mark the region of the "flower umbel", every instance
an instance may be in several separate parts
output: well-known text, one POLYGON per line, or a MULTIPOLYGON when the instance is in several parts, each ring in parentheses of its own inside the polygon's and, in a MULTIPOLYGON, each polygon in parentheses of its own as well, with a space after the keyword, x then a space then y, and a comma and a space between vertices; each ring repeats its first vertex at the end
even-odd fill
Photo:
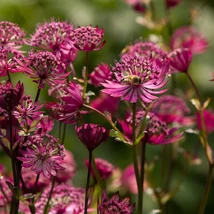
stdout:
POLYGON ((109 135, 109 130, 108 130, 103 127, 99 126, 96 124, 85 124, 83 125, 75 128, 77 135, 81 141, 89 151, 92 151, 97 147, 103 142, 106 141, 109 135))
POLYGON ((112 74, 112 79, 107 81, 101 85, 105 87, 102 91, 114 97, 121 97, 122 100, 126 100, 132 103, 136 103, 140 99, 146 103, 150 103, 157 98, 156 94, 162 94, 168 89, 158 90, 167 84, 167 80, 166 78, 169 71, 169 65, 168 61, 162 61, 149 57, 144 58, 136 55, 137 56, 128 56, 122 59, 121 62, 117 62, 115 66, 112 69, 113 73, 112 74))

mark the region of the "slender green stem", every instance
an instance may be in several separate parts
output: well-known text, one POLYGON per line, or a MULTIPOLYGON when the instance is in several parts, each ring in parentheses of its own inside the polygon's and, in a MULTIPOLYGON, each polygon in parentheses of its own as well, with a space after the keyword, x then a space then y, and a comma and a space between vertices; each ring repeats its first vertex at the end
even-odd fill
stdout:
POLYGON ((204 213, 206 206, 210 190, 212 182, 214 168, 214 164, 209 164, 209 170, 207 180, 205 187, 205 188, 202 199, 199 210, 199 214, 204 214, 204 213))
POLYGON ((59 136, 58 138, 61 139, 61 132, 62 126, 62 122, 60 122, 59 125, 59 134, 58 132, 59 136))
POLYGON ((53 176, 52 179, 51 189, 49 195, 49 196, 44 209, 44 214, 48 214, 49 209, 49 205, 53 191, 55 183, 56 178, 55 180, 55 178, 57 177, 53 176))
POLYGON ((94 157, 92 155, 92 165, 94 174, 96 179, 102 190, 104 189, 104 186, 102 180, 101 180, 99 172, 96 165, 94 157))
POLYGON ((84 214, 87 214, 87 209, 89 196, 88 192, 89 188, 90 180, 91 167, 92 163, 92 151, 89 150, 89 162, 88 169, 87 178, 85 192, 85 201, 84 214))
POLYGON ((88 77, 88 68, 89 70, 88 65, 88 52, 86 52, 86 65, 85 66, 86 70, 85 68, 84 84, 83 95, 83 99, 85 99, 85 95, 87 91, 87 87, 88 77))
POLYGON ((63 128, 63 132, 61 144, 64 145, 65 138, 67 125, 68 124, 64 124, 63 128))
POLYGON ((34 103, 35 102, 37 102, 40 95, 41 90, 42 89, 38 88, 37 93, 35 99, 34 103))
POLYGON ((7 74, 9 82, 11 82, 11 79, 9 71, 7 69, 7 74))
POLYGON ((140 214, 142 214, 143 206, 143 198, 142 185, 140 177, 139 169, 138 165, 139 166, 137 155, 137 145, 134 145, 134 143, 136 139, 135 131, 136 129, 136 123, 135 125, 136 117, 136 103, 133 103, 132 110, 132 137, 133 147, 132 145, 133 161, 135 174, 137 185, 138 191, 138 195, 137 212, 135 213, 140 214))

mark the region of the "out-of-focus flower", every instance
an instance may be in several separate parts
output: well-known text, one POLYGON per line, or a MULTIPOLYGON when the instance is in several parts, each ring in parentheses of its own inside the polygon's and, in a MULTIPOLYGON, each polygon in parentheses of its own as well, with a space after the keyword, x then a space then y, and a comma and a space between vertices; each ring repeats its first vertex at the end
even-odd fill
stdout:
MULTIPOLYGON (((129 192, 133 194, 137 194, 138 192, 137 184, 135 174, 134 167, 132 163, 131 165, 130 165, 126 168, 123 170, 121 177, 121 184, 122 188, 124 188, 129 192)), ((144 188, 145 190, 148 186, 148 184, 146 180, 144 180, 144 188)))
POLYGON ((37 131, 36 133, 39 134, 46 134, 50 132, 51 131, 52 131, 54 124, 53 120, 50 120, 52 119, 48 116, 42 116, 42 117, 37 125, 38 130, 37 131))
POLYGON ((65 64, 60 61, 55 55, 50 52, 45 51, 41 51, 36 53, 30 52, 28 59, 27 57, 26 60, 26 66, 22 61, 18 60, 19 65, 19 69, 22 69, 24 73, 28 76, 33 79, 33 81, 39 84, 38 87, 42 89, 45 87, 45 82, 49 85, 51 86, 57 84, 65 82, 70 72, 65 72, 66 67, 65 64))
POLYGON ((147 5, 149 1, 150 0, 125 0, 125 2, 129 5, 136 11, 144 14, 147 10, 147 5))
POLYGON ((57 145, 58 139, 57 139, 50 135, 47 134, 43 136, 41 135, 34 135, 28 138, 27 142, 22 145, 23 149, 22 148, 20 152, 22 156, 23 157, 17 157, 21 162, 22 160, 22 166, 26 168, 30 168, 38 174, 43 174, 48 179, 51 175, 56 176, 57 172, 57 170, 61 170, 64 169, 61 165, 61 161, 63 160, 64 156, 64 149, 63 145, 57 145))
POLYGON ((189 117, 187 116, 190 112, 190 110, 184 100, 178 97, 171 95, 165 95, 161 97, 160 98, 153 106, 151 111, 156 115, 162 120, 166 122, 168 124, 177 123, 181 125, 187 126, 193 124, 193 120, 189 117))
POLYGON ((106 141, 109 135, 109 130, 105 129, 105 128, 100 126, 96 124, 91 124, 91 123, 89 124, 85 124, 79 127, 76 127, 75 130, 77 134, 77 135, 81 141, 89 151, 91 151, 95 149, 97 147, 103 142, 106 141))
POLYGON ((22 84, 19 82, 17 83, 15 87, 14 87, 10 81, 7 81, 5 84, 1 83, 0 84, 0 108, 1 108, 7 111, 11 111, 19 104, 22 97, 23 96, 24 88, 23 84, 22 84))
POLYGON ((11 51, 17 51, 22 52, 17 49, 20 49, 22 44, 25 42, 25 38, 24 40, 25 35, 24 31, 17 25, 11 22, 5 21, 1 21, 0 24, 0 46, 2 46, 7 47, 11 49, 11 51))
POLYGON ((86 52, 95 51, 101 49, 104 45, 106 41, 104 39, 103 41, 104 34, 104 30, 100 28, 96 27, 88 26, 86 27, 81 27, 75 28, 73 32, 70 35, 70 41, 74 48, 75 48, 78 50, 84 51, 86 52))
MULTIPOLYGON (((100 176, 101 180, 105 180, 109 178, 112 175, 113 171, 115 168, 112 164, 105 160, 100 158, 96 158, 95 161, 96 166, 100 176)), ((88 168, 89 165, 89 161, 87 160, 86 159, 85 163, 88 168)), ((91 169, 91 173, 94 177, 95 176, 94 173, 93 169, 91 169)))
POLYGON ((108 112, 112 114, 116 113, 117 110, 119 105, 119 98, 115 97, 112 97, 107 94, 100 92, 99 96, 94 100, 91 102, 91 106, 98 110, 102 112, 108 112))
POLYGON ((70 180, 74 175, 76 171, 76 164, 74 160, 73 156, 71 152, 67 150, 66 149, 64 153, 65 155, 65 156, 61 164, 61 166, 65 169, 63 170, 58 170, 58 172, 56 176, 56 181, 59 183, 64 183, 70 180))
POLYGON ((102 86, 101 83, 105 82, 106 78, 107 80, 109 76, 111 71, 109 65, 107 64, 102 63, 100 64, 99 64, 89 76, 89 83, 97 87, 100 86, 102 86))
MULTIPOLYGON (((188 70, 190 64, 192 60, 192 54, 190 50, 186 48, 179 48, 174 50, 168 55, 169 61, 170 59, 170 64, 172 68, 180 72, 182 72, 186 73, 188 70)), ((172 73, 175 72, 173 69, 172 73)))
POLYGON ((174 7, 181 3, 181 0, 165 0, 166 2, 167 7, 169 8, 174 7))
POLYGON ((122 51, 121 56, 121 58, 126 57, 126 54, 133 55, 135 55, 146 56, 158 59, 162 59, 166 58, 168 53, 164 50, 158 46, 159 45, 153 42, 146 42, 138 41, 133 44, 134 45, 129 45, 125 47, 122 51))
MULTIPOLYGON (((213 112, 209 110, 204 110, 204 118, 206 129, 207 132, 210 133, 214 131, 214 112, 213 112)), ((200 114, 197 111, 196 118, 196 122, 199 130, 202 130, 202 126, 200 114)))
POLYGON ((73 62, 76 59, 77 55, 77 50, 71 47, 65 50, 65 44, 67 43, 68 37, 72 32, 73 32, 74 28, 72 24, 66 22, 54 21, 54 19, 53 18, 50 22, 46 22, 43 24, 38 24, 35 33, 31 35, 30 41, 29 42, 31 46, 35 46, 53 52, 55 56, 65 63, 69 62, 73 62))
POLYGON ((117 213, 130 214, 133 212, 135 205, 130 205, 130 198, 128 197, 125 198, 120 201, 120 198, 119 193, 115 193, 110 199, 108 199, 106 191, 103 191, 101 201, 102 202, 98 203, 98 214, 108 214, 117 213))
POLYGON ((149 57, 144 58, 136 55, 137 56, 128 56, 124 58, 113 67, 112 70, 113 71, 111 80, 107 80, 106 83, 101 84, 106 88, 101 91, 115 97, 119 97, 123 100, 127 100, 131 103, 136 103, 140 98, 144 103, 149 103, 158 98, 157 97, 156 94, 162 94, 168 89, 158 90, 167 84, 167 80, 166 78, 169 71, 169 65, 168 61, 162 61, 149 57))
POLYGON ((202 34, 197 31, 194 27, 190 26, 185 26, 176 30, 173 34, 171 40, 171 48, 174 49, 182 47, 184 48, 188 48, 192 53, 193 54, 199 54, 203 52, 207 49, 208 43, 208 41, 204 38, 202 34))
POLYGON ((30 96, 23 96, 21 100, 20 99, 20 104, 17 106, 15 108, 13 113, 14 115, 18 120, 21 126, 28 125, 26 126, 30 126, 33 120, 38 120, 42 114, 44 112, 39 110, 42 108, 42 105, 38 105, 38 103, 34 103, 30 96))

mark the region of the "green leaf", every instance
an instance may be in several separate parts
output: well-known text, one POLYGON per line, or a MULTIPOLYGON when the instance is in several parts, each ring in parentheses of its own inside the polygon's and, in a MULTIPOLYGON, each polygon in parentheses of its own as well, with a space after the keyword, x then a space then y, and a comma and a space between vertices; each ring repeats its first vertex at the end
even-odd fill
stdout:
POLYGON ((3 144, 6 148, 10 149, 10 144, 9 140, 5 137, 2 137, 1 140, 3 144))

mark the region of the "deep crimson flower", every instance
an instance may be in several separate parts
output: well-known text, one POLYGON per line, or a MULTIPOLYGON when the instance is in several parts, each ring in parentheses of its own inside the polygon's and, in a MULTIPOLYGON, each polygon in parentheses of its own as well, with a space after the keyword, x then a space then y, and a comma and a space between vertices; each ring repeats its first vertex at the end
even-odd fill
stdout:
POLYGON ((51 175, 56 176, 56 171, 61 169, 65 169, 61 166, 61 161, 63 160, 64 156, 64 149, 63 145, 58 144, 57 146, 58 139, 57 139, 50 135, 47 134, 43 136, 41 135, 34 135, 28 138, 27 142, 22 145, 23 149, 22 148, 20 152, 22 156, 23 157, 17 157, 21 162, 22 160, 22 166, 26 168, 30 168, 38 174, 43 174, 48 179, 51 175))
POLYGON ((102 112, 108 112, 112 114, 116 113, 117 110, 119 105, 119 98, 115 97, 112 97, 107 94, 100 92, 99 96, 94 100, 91 102, 91 106, 98 110, 102 112))
POLYGON ((104 83, 106 79, 108 79, 109 76, 111 71, 109 65, 107 64, 102 63, 100 64, 99 64, 89 76, 89 83, 97 87, 102 85, 100 84, 103 83, 104 83))
POLYGON ((158 59, 163 59, 167 57, 167 52, 158 46, 159 45, 153 42, 148 42, 136 41, 133 45, 129 45, 124 48, 121 54, 121 58, 122 58, 126 57, 127 53, 129 55, 138 55, 151 57, 158 59))
POLYGON ((147 8, 146 2, 145 4, 142 0, 125 0, 125 1, 128 5, 132 6, 132 8, 136 11, 144 14, 146 12, 147 8))
POLYGON ((104 45, 106 41, 105 40, 103 41, 104 34, 104 30, 97 27, 88 26, 86 27, 81 27, 75 28, 73 32, 70 35, 70 41, 74 48, 75 48, 78 50, 84 51, 86 52, 95 51, 101 49, 104 45))
POLYGON ((177 5, 181 3, 181 0, 165 0, 166 2, 166 4, 168 8, 177 6, 177 5))
MULTIPOLYGON (((95 158, 95 163, 100 176, 101 180, 105 180, 109 178, 112 175, 113 171, 115 168, 112 164, 105 160, 100 158, 95 158)), ((89 164, 89 160, 86 160, 85 163, 85 164, 88 169, 89 164)), ((94 173, 93 169, 91 169, 91 173, 94 177, 95 176, 94 173)))
POLYGON ((23 95, 24 89, 24 85, 19 82, 17 83, 15 87, 13 87, 12 83, 9 81, 8 80, 5 84, 1 83, 0 84, 0 108, 1 108, 7 111, 12 111, 19 103, 23 95))
POLYGON ((53 18, 50 22, 46 22, 43 24, 38 24, 35 32, 31 37, 30 41, 29 42, 31 46, 35 46, 47 50, 52 51, 56 57, 58 57, 63 63, 72 62, 76 59, 77 55, 77 50, 71 47, 67 49, 66 42, 67 44, 68 36, 73 32, 74 28, 72 24, 66 22, 54 21, 54 19, 53 18), (66 49, 65 51, 65 47, 66 45, 66 49))
POLYGON ((182 47, 184 48, 188 48, 192 53, 193 54, 199 54, 203 52, 207 49, 208 43, 208 42, 202 35, 202 34, 197 31, 194 27, 190 26, 184 26, 182 27, 177 29, 173 34, 171 38, 171 48, 174 49, 182 47))
MULTIPOLYGON (((180 72, 187 72, 190 64, 192 60, 192 54, 190 50, 186 48, 180 48, 176 49, 169 54, 168 57, 170 60, 170 64, 172 68, 180 72)), ((174 72, 176 71, 171 71, 174 72)))
POLYGON ((157 97, 156 94, 162 94, 168 89, 158 90, 167 84, 166 78, 169 71, 169 65, 168 61, 162 61, 149 57, 142 58, 141 56, 128 56, 122 59, 121 62, 117 62, 115 66, 112 69, 113 73, 112 74, 112 79, 107 81, 101 85, 106 88, 101 91, 115 97, 119 97, 123 100, 126 100, 132 103, 136 103, 140 98, 144 102, 149 103, 158 98, 157 97))
POLYGON ((103 127, 99 126, 96 124, 85 124, 79 127, 76 126, 75 130, 77 134, 77 135, 81 141, 89 151, 91 151, 95 149, 97 147, 103 142, 106 141, 109 135, 109 130, 108 130, 103 127))
POLYGON ((54 55, 50 52, 45 51, 41 51, 37 53, 30 52, 29 56, 26 60, 26 65, 18 59, 19 67, 19 68, 23 70, 26 75, 33 79, 33 81, 39 84, 38 87, 42 89, 45 87, 45 82, 49 85, 51 86, 57 84, 65 82, 67 77, 69 76, 70 72, 65 73, 66 66, 54 55))
POLYGON ((190 117, 186 116, 190 113, 190 110, 184 100, 179 97, 178 97, 171 95, 165 95, 161 97, 160 98, 153 106, 151 111, 156 115, 162 120, 168 124, 177 123, 181 125, 187 126, 192 124, 194 122, 193 121, 190 117))
MULTIPOLYGON (((24 43, 25 39, 24 41, 25 34, 23 30, 18 27, 19 26, 11 22, 5 21, 1 21, 0 24, 0 46, 9 47, 12 51, 16 51, 22 47, 20 46, 24 43)), ((19 52, 21 52, 20 50, 19 52)))
POLYGON ((115 193, 110 199, 108 199, 106 191, 103 191, 101 201, 102 202, 98 204, 98 214, 113 214, 113 213, 117 214, 121 213, 126 214, 132 214, 135 205, 130 205, 130 198, 128 197, 125 198, 120 201, 120 198, 119 193, 115 193))
MULTIPOLYGON (((206 131, 209 133, 210 133, 214 131, 214 112, 213 112, 209 110, 204 110, 204 119, 206 127, 206 131)), ((196 122, 199 130, 202 130, 201 118, 199 113, 197 111, 196 118, 196 122)))

